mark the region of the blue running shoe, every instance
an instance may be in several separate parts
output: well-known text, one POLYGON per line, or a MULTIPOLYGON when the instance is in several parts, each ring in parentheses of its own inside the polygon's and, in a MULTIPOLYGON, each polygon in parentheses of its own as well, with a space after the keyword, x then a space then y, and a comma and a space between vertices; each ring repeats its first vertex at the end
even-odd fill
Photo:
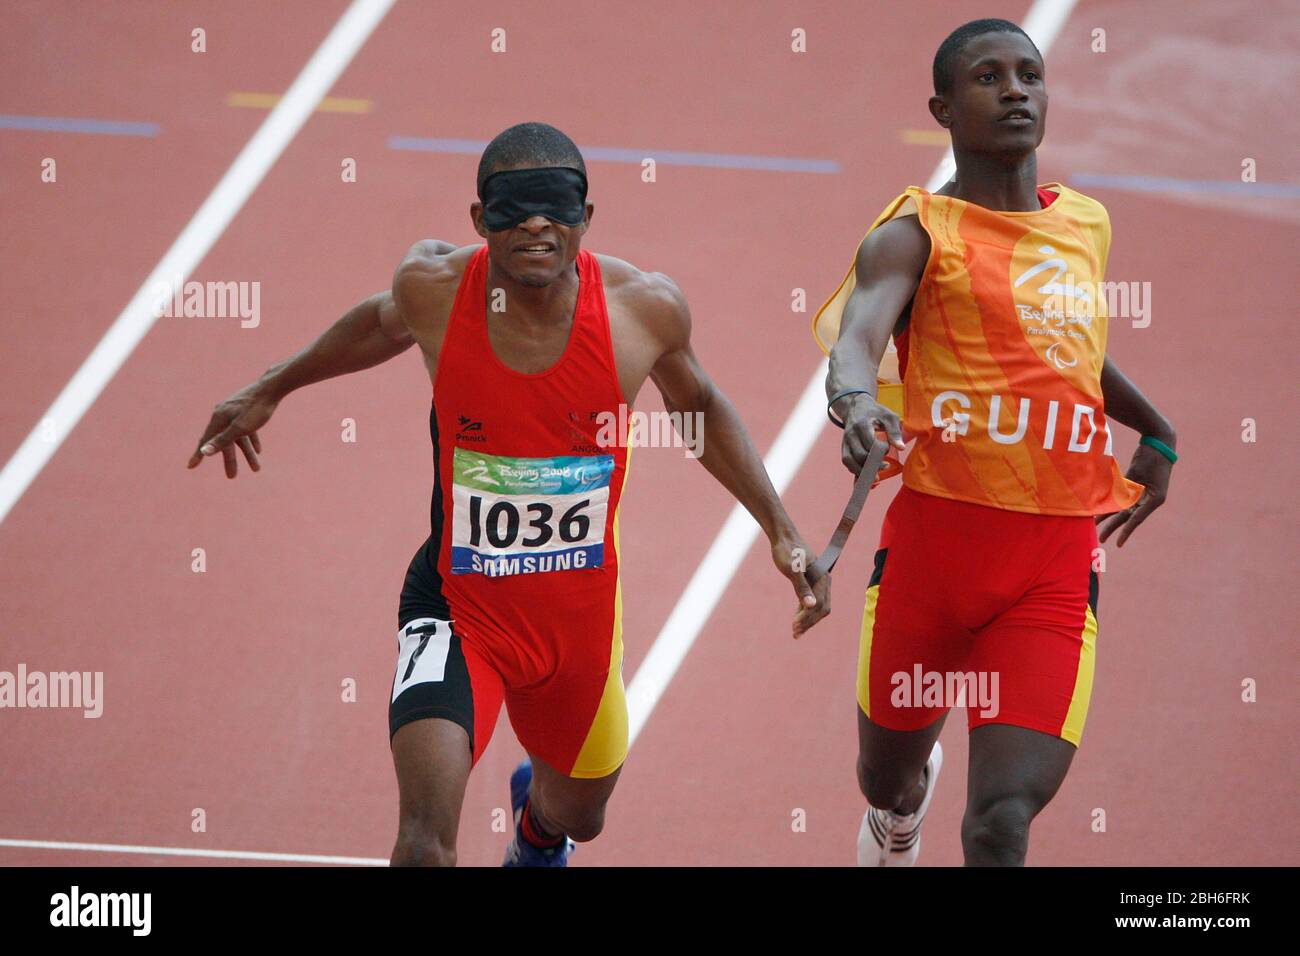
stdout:
POLYGON ((567 855, 577 847, 567 836, 555 847, 547 849, 539 849, 524 839, 521 832, 523 810, 527 800, 532 776, 531 761, 526 757, 515 769, 510 779, 511 801, 515 830, 513 838, 507 848, 503 865, 508 868, 521 867, 567 867, 567 855))

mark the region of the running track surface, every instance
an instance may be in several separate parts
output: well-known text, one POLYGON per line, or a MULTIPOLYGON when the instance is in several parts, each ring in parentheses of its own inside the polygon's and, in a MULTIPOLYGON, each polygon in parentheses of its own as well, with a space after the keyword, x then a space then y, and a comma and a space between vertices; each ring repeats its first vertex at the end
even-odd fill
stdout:
MULTIPOLYGON (((525 118, 554 122, 584 146, 832 159, 838 174, 771 172, 661 165, 652 185, 632 163, 591 163, 595 219, 586 246, 674 276, 693 305, 696 350, 766 450, 819 360, 790 290, 806 288, 811 310, 832 290, 867 224, 904 185, 925 182, 942 151, 905 142, 903 130, 932 128, 925 106, 933 47, 954 25, 981 15, 1025 16, 1021 3, 715 5, 673 1, 608 9, 561 1, 542 12, 494 2, 456 10, 401 0, 357 55, 330 95, 371 100, 368 113, 314 113, 191 279, 261 282, 262 324, 249 330, 233 319, 160 319, 0 527, 0 669, 104 671, 106 710, 98 721, 65 711, 0 710, 0 838, 387 857, 396 828, 396 789, 385 739, 397 596, 407 561, 429 530, 428 382, 416 355, 291 396, 264 434, 264 471, 228 483, 211 461, 194 474, 182 467, 214 403, 310 339, 357 299, 386 286, 404 248, 421 236, 469 243, 474 156, 390 150, 390 135, 483 140, 525 118), (788 51, 792 28, 807 30, 808 54, 788 51), (490 53, 489 32, 504 25, 508 53, 490 53), (341 183, 342 158, 357 160, 358 182, 341 183), (207 572, 190 572, 192 549, 206 550, 207 572), (357 442, 340 441, 342 418, 357 422, 357 442), (206 811, 206 833, 191 832, 193 809, 206 811), (344 679, 356 680, 358 701, 341 701, 344 679)), ((1083 746, 1061 793, 1033 825, 1032 864, 1279 864, 1295 862, 1293 688, 1295 519, 1290 411, 1300 171, 1295 163, 1298 20, 1285 3, 1142 4, 1081 0, 1047 57, 1051 110, 1040 180, 1151 175, 1193 183, 1158 193, 1088 186, 1109 207, 1115 232, 1108 278, 1152 283, 1151 327, 1113 321, 1109 352, 1179 425, 1181 455, 1169 505, 1108 559, 1101 592, 1098 676, 1083 746), (1291 199, 1212 192, 1194 183, 1239 181, 1242 158, 1255 158, 1260 182, 1291 184, 1291 199), (1107 53, 1089 50, 1095 27, 1107 30, 1107 53), (1257 421, 1258 442, 1240 441, 1245 417, 1257 421), (1258 682, 1257 702, 1240 700, 1245 678, 1258 682)), ((284 92, 346 6, 302 1, 277 4, 12 4, 0 43, 0 113, 158 123, 154 138, 0 129, 2 302, 0 453, 8 460, 266 115, 225 105, 229 92, 284 92), (42 158, 57 159, 57 184, 39 181, 42 158), (193 27, 207 30, 207 53, 189 51, 193 27)), ((854 664, 869 558, 888 495, 876 493, 835 576, 834 614, 798 645, 787 637, 792 600, 761 543, 752 548, 631 752, 601 839, 580 849, 573 864, 851 864, 863 802, 854 785, 854 664)), ((730 510, 727 494, 678 450, 637 453, 622 518, 629 679, 730 510)), ((520 751, 504 718, 471 781, 459 834, 462 863, 496 864, 508 837, 491 826, 520 751)), ((814 548, 827 538, 850 487, 827 428, 785 497, 814 548)), ((966 750, 964 715, 956 713, 942 735, 948 760, 927 826, 924 864, 959 864, 966 750)), ((0 847, 0 864, 176 864, 177 858, 0 847)), ((661 407, 651 385, 637 406, 661 407)))

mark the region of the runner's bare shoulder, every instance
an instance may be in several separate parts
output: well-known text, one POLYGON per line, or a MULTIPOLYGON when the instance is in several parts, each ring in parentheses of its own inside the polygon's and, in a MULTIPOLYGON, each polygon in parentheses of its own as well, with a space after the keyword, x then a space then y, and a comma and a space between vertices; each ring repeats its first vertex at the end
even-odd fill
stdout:
POLYGON ((417 242, 410 247, 395 272, 392 289, 393 295, 408 325, 414 327, 443 321, 450 312, 462 276, 472 256, 479 246, 458 246, 439 240, 425 239, 417 242))
POLYGON ((609 307, 629 317, 635 326, 662 344, 667 351, 673 351, 687 344, 690 334, 690 316, 685 297, 674 280, 664 273, 643 271, 625 260, 606 255, 597 255, 609 307))

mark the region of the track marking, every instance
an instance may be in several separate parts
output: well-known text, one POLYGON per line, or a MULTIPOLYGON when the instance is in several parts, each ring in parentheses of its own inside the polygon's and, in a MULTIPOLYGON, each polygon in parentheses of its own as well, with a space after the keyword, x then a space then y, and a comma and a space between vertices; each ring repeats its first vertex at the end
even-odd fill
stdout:
MULTIPOLYGON (((647 149, 641 150, 617 147, 579 146, 582 156, 589 161, 605 161, 638 164, 651 157, 658 165, 666 165, 757 170, 758 171, 836 174, 841 171, 838 163, 833 160, 741 154, 729 154, 647 149)), ((474 155, 480 155, 489 142, 485 140, 401 137, 392 135, 387 142, 388 149, 474 155)))
MULTIPOLYGON (((227 105, 233 107, 267 109, 274 108, 282 98, 280 93, 232 92, 227 95, 227 105)), ((368 99, 333 97, 324 97, 316 107, 316 112, 365 113, 372 111, 373 101, 368 99)))
POLYGON ((391 7, 395 0, 353 0, 277 105, 254 134, 188 224, 0 473, 0 523, 7 515, 159 317, 151 309, 158 285, 184 281, 210 250, 391 7))
POLYGON ((158 124, 152 123, 82 118, 15 115, 0 115, 0 129, 49 132, 62 132, 149 137, 158 135, 160 128, 158 124))
POLYGON ((277 862, 369 866, 389 866, 389 859, 359 857, 246 851, 209 850, 172 847, 106 844, 32 840, 0 839, 0 847, 28 848, 82 852, 97 852, 222 859, 233 859, 277 862))
POLYGON ((950 135, 942 129, 935 130, 931 129, 905 129, 900 132, 900 138, 905 144, 912 145, 937 146, 948 146, 950 142, 950 135))
POLYGON ((1211 193, 1274 198, 1300 198, 1300 184, 1256 182, 1245 182, 1237 180, 1198 180, 1146 175, 1122 175, 1077 173, 1069 177, 1070 182, 1083 187, 1099 187, 1153 193, 1211 193))
MULTIPOLYGON (((741 505, 736 504, 668 618, 627 690, 630 742, 635 740, 716 606, 759 533, 758 525, 741 505)), ((822 358, 764 461, 776 492, 783 495, 826 423, 824 383, 828 368, 828 359, 822 358)), ((1022 25, 1045 57, 1077 0, 1034 0, 1022 25)), ((950 147, 928 180, 925 188, 932 193, 945 184, 956 170, 950 147)))

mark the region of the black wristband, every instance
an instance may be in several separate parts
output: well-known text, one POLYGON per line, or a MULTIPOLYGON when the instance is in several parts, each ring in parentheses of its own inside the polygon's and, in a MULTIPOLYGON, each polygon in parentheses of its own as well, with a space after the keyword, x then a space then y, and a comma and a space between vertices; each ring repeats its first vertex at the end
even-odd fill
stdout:
POLYGON ((832 424, 841 429, 845 428, 845 421, 835 418, 832 408, 833 404, 840 399, 852 394, 863 393, 871 395, 871 389, 864 387, 851 387, 836 392, 829 400, 827 404, 827 415, 832 424))

